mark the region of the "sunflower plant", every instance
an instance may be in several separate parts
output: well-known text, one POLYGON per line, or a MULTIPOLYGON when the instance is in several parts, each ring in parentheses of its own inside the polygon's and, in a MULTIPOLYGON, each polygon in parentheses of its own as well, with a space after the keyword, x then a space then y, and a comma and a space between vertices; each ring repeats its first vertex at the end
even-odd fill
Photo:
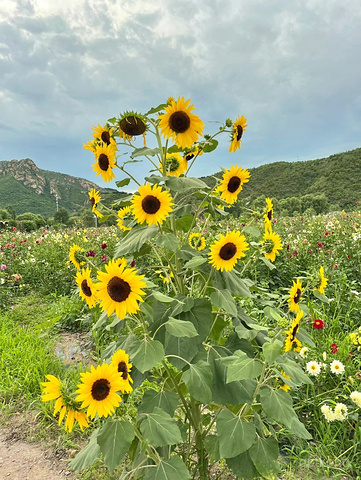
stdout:
MULTIPOLYGON (((211 185, 189 175, 192 165, 217 149, 220 134, 229 134, 231 155, 238 151, 247 126, 245 117, 225 121, 213 135, 204 133, 205 124, 195 113, 190 100, 172 98, 144 114, 128 111, 94 128, 93 139, 84 146, 95 155, 94 171, 108 181, 114 178, 116 168, 122 178, 116 184, 122 188, 132 181, 138 186, 136 192, 122 199, 112 209, 118 211, 119 241, 112 259, 99 270, 74 244, 71 251, 80 295, 91 309, 97 304, 103 312, 93 329, 105 329, 113 333, 113 341, 103 352, 102 363, 83 374, 73 399, 78 402, 77 411, 84 412, 90 425, 95 425, 88 446, 78 454, 71 464, 74 469, 85 469, 101 455, 112 474, 120 464, 121 478, 184 480, 191 478, 209 479, 213 469, 229 468, 239 478, 275 478, 279 469, 279 432, 285 430, 302 439, 309 439, 310 435, 294 411, 292 399, 284 385, 295 388, 310 381, 295 360, 295 344, 302 316, 296 307, 301 299, 301 285, 297 282, 290 293, 290 308, 285 301, 277 314, 288 317, 291 329, 269 329, 243 311, 241 299, 251 299, 258 286, 247 277, 247 267, 261 260, 272 270, 283 244, 271 227, 272 201, 267 199, 264 236, 258 226, 252 225, 226 232, 216 228, 218 219, 228 215, 227 208, 236 202, 250 176, 249 170, 234 164, 214 178, 211 185), (130 163, 140 161, 149 166, 149 172, 141 183, 129 170, 130 163), (131 151, 129 159, 121 163, 122 150, 131 151), (137 145, 137 136, 142 136, 143 144, 137 145)), ((93 211, 107 215, 97 191, 91 191, 90 195, 93 211)), ((59 382, 54 380, 50 393, 47 400, 60 398, 59 382)))

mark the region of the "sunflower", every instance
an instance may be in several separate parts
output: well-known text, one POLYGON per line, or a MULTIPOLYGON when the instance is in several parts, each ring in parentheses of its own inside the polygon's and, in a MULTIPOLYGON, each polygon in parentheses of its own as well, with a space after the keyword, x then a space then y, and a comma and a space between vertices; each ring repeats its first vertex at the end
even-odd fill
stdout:
POLYGON ((188 162, 199 156, 201 156, 203 153, 203 149, 198 146, 199 145, 195 145, 188 149, 185 149, 185 151, 183 155, 185 160, 188 162))
POLYGON ((119 122, 120 135, 126 138, 130 139, 135 136, 144 135, 147 129, 146 118, 142 115, 136 112, 130 111, 132 112, 126 112, 120 117, 119 122))
MULTIPOLYGON (((286 383, 285 383, 278 388, 285 390, 283 391, 287 392, 292 388, 286 383)), ((282 377, 288 380, 292 380, 291 379, 284 371, 279 372, 281 373, 282 377)))
POLYGON ((75 244, 74 244, 70 247, 69 256, 70 262, 75 266, 77 270, 80 270, 82 265, 86 262, 82 261, 81 260, 81 256, 80 254, 84 252, 84 249, 79 246, 75 244))
POLYGON ((289 310, 295 312, 299 312, 300 310, 299 302, 301 301, 302 291, 301 281, 297 278, 297 282, 293 281, 293 285, 289 292, 290 297, 288 300, 289 304, 290 302, 289 309, 289 310))
POLYGON ((297 338, 296 336, 299 330, 299 328, 300 322, 303 316, 303 312, 301 311, 300 311, 292 322, 289 330, 284 333, 286 333, 285 346, 285 352, 287 352, 293 349, 298 352, 301 348, 301 343, 297 338))
POLYGON ((135 219, 140 223, 146 222, 149 225, 158 224, 162 224, 172 210, 173 203, 171 195, 166 191, 162 189, 158 184, 151 187, 149 183, 139 187, 138 194, 134 195, 132 201, 132 209, 135 219))
POLYGON ((90 309, 96 305, 97 301, 96 295, 96 291, 95 287, 91 278, 91 271, 89 267, 77 272, 76 277, 76 281, 80 289, 79 294, 81 298, 85 301, 90 309))
POLYGON ((244 235, 241 235, 239 231, 233 231, 224 235, 220 234, 220 239, 215 242, 210 246, 209 261, 214 268, 222 271, 224 270, 229 271, 233 269, 238 259, 245 256, 245 250, 248 250, 249 246, 244 235))
POLYGON ((273 204, 271 199, 270 198, 266 198, 266 202, 267 206, 266 207, 266 211, 264 215, 265 227, 267 228, 271 228, 271 224, 273 213, 273 204))
POLYGON ((114 129, 110 128, 106 126, 102 126, 98 124, 98 125, 92 128, 94 132, 93 136, 95 139, 100 141, 107 145, 113 144, 115 147, 116 143, 114 137, 113 138, 114 133, 114 129))
POLYGON ((197 249, 200 251, 206 248, 206 242, 204 236, 201 235, 201 233, 192 233, 189 237, 189 244, 193 249, 197 249))
POLYGON ((86 413, 69 407, 67 417, 65 423, 65 430, 71 433, 73 429, 75 419, 77 421, 79 425, 81 430, 83 431, 84 427, 89 427, 89 425, 87 419, 86 413))
POLYGON ((115 160, 116 150, 115 146, 113 144, 107 145, 102 142, 100 145, 96 146, 95 153, 96 162, 92 165, 93 169, 97 176, 100 174, 102 177, 103 181, 107 182, 113 180, 115 176, 112 169, 114 168, 116 164, 115 160))
POLYGON ((172 138, 173 141, 181 148, 191 148, 203 131, 204 125, 200 118, 192 113, 191 113, 194 108, 193 105, 189 105, 190 100, 185 101, 183 97, 179 97, 177 101, 173 100, 165 109, 165 114, 159 116, 160 121, 159 126, 163 135, 168 139, 172 138))
POLYGON ((231 166, 229 170, 225 169, 220 185, 217 188, 217 192, 221 193, 219 197, 229 204, 233 204, 237 199, 238 195, 241 191, 244 183, 248 182, 250 177, 250 172, 246 169, 236 166, 231 166))
POLYGON ((87 416, 93 419, 97 413, 99 417, 107 417, 114 412, 115 407, 118 407, 122 399, 116 392, 120 391, 124 382, 114 365, 103 364, 99 365, 95 368, 92 364, 90 372, 80 373, 81 377, 82 383, 78 385, 77 393, 79 394, 76 398, 77 401, 82 402, 81 408, 87 408, 87 416))
POLYGON ((132 393, 133 389, 130 384, 134 382, 130 376, 130 371, 133 365, 129 361, 129 355, 125 351, 121 349, 114 353, 111 360, 111 364, 115 366, 120 374, 124 384, 121 390, 122 393, 132 393))
POLYGON ((246 130, 247 124, 246 125, 247 119, 243 116, 241 116, 235 121, 233 125, 233 129, 231 135, 231 143, 229 148, 229 152, 234 152, 238 149, 240 149, 241 139, 242 136, 244 131, 246 130))
POLYGON ((46 375, 47 382, 42 382, 40 383, 43 388, 43 390, 41 399, 44 403, 45 402, 53 400, 57 400, 62 397, 62 385, 60 380, 56 377, 52 375, 46 375))
MULTIPOLYGON (((167 154, 165 161, 165 171, 161 172, 165 175, 173 176, 177 177, 181 175, 186 171, 188 166, 187 162, 183 156, 177 152, 171 154, 167 154)), ((160 164, 161 171, 163 168, 161 164, 160 164)))
POLYGON ((116 259, 112 259, 105 267, 106 272, 98 272, 98 277, 99 283, 96 283, 97 295, 101 308, 106 311, 109 317, 114 311, 119 319, 123 319, 128 314, 136 313, 139 309, 138 302, 143 302, 142 296, 146 293, 141 289, 146 286, 146 282, 142 280, 145 275, 138 275, 135 269, 127 267, 125 262, 120 262, 116 259))
POLYGON ((90 141, 83 145, 83 148, 86 149, 90 150, 93 154, 94 152, 95 154, 96 148, 99 143, 98 141, 92 140, 94 141, 90 141))
POLYGON ((320 266, 319 275, 319 286, 313 289, 319 291, 320 293, 324 295, 325 293, 325 289, 328 283, 328 279, 324 277, 324 270, 323 266, 320 266))
POLYGON ((103 216, 96 208, 98 203, 100 202, 101 198, 101 197, 98 190, 97 192, 93 187, 88 193, 92 207, 92 211, 98 218, 102 218, 103 216))
POLYGON ((123 224, 123 220, 126 215, 131 214, 131 207, 129 206, 122 208, 118 211, 118 217, 117 224, 120 229, 124 231, 128 231, 132 229, 131 228, 126 226, 123 224))
POLYGON ((260 241, 262 245, 261 250, 265 254, 265 258, 270 260, 270 261, 274 262, 277 254, 282 248, 282 244, 281 237, 270 229, 266 229, 263 238, 264 239, 260 241))

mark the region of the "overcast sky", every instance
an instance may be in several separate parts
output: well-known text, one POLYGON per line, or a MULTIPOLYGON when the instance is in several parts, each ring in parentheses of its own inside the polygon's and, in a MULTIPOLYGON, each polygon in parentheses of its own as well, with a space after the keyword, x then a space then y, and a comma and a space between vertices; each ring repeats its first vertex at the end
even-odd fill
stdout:
MULTIPOLYGON (((141 0, 0 0, 0 160, 31 158, 39 168, 86 178, 102 186, 115 186, 104 182, 92 172, 93 155, 82 146, 91 139, 92 127, 126 110, 145 112, 150 108, 166 101, 169 96, 190 98, 205 125, 205 133, 214 133, 218 127, 214 122, 244 115, 248 121, 241 151, 228 153, 228 134, 221 138, 221 148, 198 159, 191 173, 195 176, 209 175, 235 164, 249 168, 277 161, 310 160, 361 147, 361 0, 141 0)), ((144 168, 137 165, 132 171, 142 181, 144 168)))

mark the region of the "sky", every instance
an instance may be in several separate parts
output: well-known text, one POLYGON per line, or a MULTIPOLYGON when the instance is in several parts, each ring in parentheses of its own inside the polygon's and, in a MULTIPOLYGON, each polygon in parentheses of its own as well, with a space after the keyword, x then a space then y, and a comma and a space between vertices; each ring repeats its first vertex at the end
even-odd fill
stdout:
MULTIPOLYGON (((354 0, 183 0, 0 0, 0 160, 31 158, 39 168, 88 179, 103 187, 114 187, 115 183, 105 183, 93 171, 94 155, 82 146, 92 138, 92 127, 128 110, 144 113, 171 97, 190 99, 205 126, 204 133, 214 134, 218 129, 218 123, 245 115, 248 126, 242 138, 242 149, 228 154, 229 136, 224 134, 216 151, 198 158, 189 174, 197 177, 213 174, 232 165, 250 168, 278 161, 299 161, 321 158, 361 146, 361 1, 354 0)), ((131 172, 141 183, 149 165, 131 164, 131 172)), ((117 180, 125 178, 117 174, 117 180)))

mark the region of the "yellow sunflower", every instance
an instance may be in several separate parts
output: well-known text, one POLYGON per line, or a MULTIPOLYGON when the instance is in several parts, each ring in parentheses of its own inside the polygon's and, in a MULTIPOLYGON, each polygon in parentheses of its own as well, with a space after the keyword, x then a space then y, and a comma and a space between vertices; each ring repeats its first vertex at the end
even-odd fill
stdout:
MULTIPOLYGON (((284 383, 284 384, 279 387, 279 388, 285 390, 283 391, 288 392, 291 388, 288 384, 284 383)), ((281 374, 283 378, 290 380, 291 378, 283 371, 281 371, 281 374)))
POLYGON ((83 145, 83 148, 86 149, 90 150, 93 153, 95 153, 97 145, 99 144, 99 142, 92 140, 94 141, 90 141, 83 145))
POLYGON ((264 215, 264 220, 266 229, 267 228, 271 228, 272 225, 271 220, 272 222, 273 212, 273 204, 271 199, 270 198, 266 198, 266 202, 267 206, 266 207, 266 211, 264 215))
POLYGON ((199 156, 201 156, 203 153, 203 149, 199 148, 199 146, 198 145, 194 145, 194 146, 188 149, 186 149, 183 155, 185 160, 188 162, 199 156))
POLYGON ((237 199, 238 195, 241 191, 244 183, 248 182, 250 177, 250 172, 246 169, 236 166, 231 166, 229 170, 225 169, 220 185, 217 188, 217 192, 220 193, 220 198, 224 200, 227 204, 233 204, 237 199))
POLYGON ((293 285, 289 292, 290 297, 288 300, 289 304, 290 302, 289 309, 289 310, 295 312, 299 312, 300 310, 299 302, 301 301, 302 297, 302 283, 299 278, 298 280, 297 278, 297 282, 293 281, 293 285))
POLYGON ((70 247, 69 256, 70 262, 75 266, 77 270, 80 270, 82 265, 84 265, 85 262, 81 260, 82 255, 81 255, 84 251, 84 249, 79 246, 75 244, 74 244, 70 247))
POLYGON ((110 128, 107 128, 107 126, 102 126, 99 124, 91 129, 94 131, 93 136, 96 140, 97 139, 107 145, 113 144, 115 147, 116 143, 114 137, 113 138, 114 133, 114 129, 110 128))
POLYGON ((101 198, 101 197, 98 190, 97 192, 93 187, 88 193, 92 207, 92 211, 98 218, 102 218, 103 216, 97 209, 97 204, 100 202, 101 198))
POLYGON ((115 366, 104 363, 96 368, 91 365, 91 372, 80 373, 82 382, 78 387, 76 400, 82 403, 81 408, 87 408, 87 416, 93 419, 97 413, 99 417, 107 417, 115 411, 115 407, 118 407, 122 399, 116 392, 120 391, 123 385, 123 381, 115 366))
POLYGON ((162 189, 159 185, 150 186, 150 184, 146 184, 139 187, 138 192, 140 194, 135 194, 132 199, 132 209, 135 219, 141 224, 145 222, 149 225, 158 224, 162 224, 165 220, 172 210, 173 203, 171 195, 166 191, 162 189))
POLYGON ((133 365, 129 361, 129 355, 125 351, 121 349, 114 353, 111 360, 111 364, 115 366, 121 377, 123 381, 123 385, 120 391, 123 393, 132 393, 133 389, 130 384, 134 382, 130 376, 130 371, 133 365))
POLYGON ((215 242, 210 246, 209 261, 214 268, 223 271, 223 270, 230 271, 236 264, 238 259, 245 256, 245 252, 249 247, 244 235, 241 235, 239 231, 233 231, 224 235, 220 234, 220 239, 215 242))
POLYGON ((324 270, 323 266, 320 266, 319 275, 319 282, 320 282, 318 287, 314 288, 314 290, 318 290, 320 293, 324 295, 325 293, 325 289, 328 283, 328 279, 324 277, 324 270))
POLYGON ((96 293, 96 289, 93 282, 91 278, 91 271, 89 267, 77 272, 76 277, 76 281, 80 289, 79 294, 81 298, 85 301, 90 309, 96 305, 97 301, 96 293))
POLYGON ((118 211, 118 217, 117 224, 120 229, 124 231, 128 231, 132 229, 131 228, 124 225, 123 222, 125 216, 131 214, 131 207, 129 206, 122 208, 118 211))
POLYGON ((56 377, 52 375, 46 375, 47 382, 42 382, 40 383, 43 388, 41 400, 44 402, 55 400, 62 398, 62 385, 60 380, 56 377))
POLYGON ((192 233, 189 237, 189 244, 193 249, 197 249, 200 251, 206 248, 206 242, 204 236, 201 235, 201 233, 192 233))
POLYGON ((77 421, 82 431, 84 430, 84 427, 89 427, 89 425, 87 419, 86 413, 69 407, 67 417, 65 423, 65 430, 69 433, 71 433, 73 429, 75 419, 77 421))
POLYGON ((190 148, 196 142, 203 131, 204 125, 200 118, 192 113, 191 113, 194 109, 193 105, 189 105, 191 100, 184 101, 184 97, 179 97, 177 101, 173 100, 165 109, 166 113, 159 116, 160 121, 159 126, 163 135, 168 139, 172 138, 173 141, 181 148, 190 148))
POLYGON ((112 169, 115 167, 116 163, 115 159, 116 151, 114 144, 106 145, 103 141, 100 145, 96 146, 95 153, 96 162, 92 165, 93 169, 97 176, 100 174, 102 177, 103 181, 108 182, 114 180, 115 176, 112 169))
POLYGON ((105 267, 106 272, 98 272, 98 278, 99 282, 96 285, 98 300, 103 311, 106 311, 109 317, 114 311, 119 319, 123 319, 128 314, 136 313, 139 309, 138 302, 143 302, 142 296, 146 293, 141 289, 146 286, 146 282, 143 281, 144 275, 138 275, 135 269, 126 267, 126 262, 119 262, 118 259, 112 259, 105 267))
MULTIPOLYGON (((167 154, 165 162, 165 172, 161 172, 165 175, 173 176, 177 177, 181 175, 186 171, 188 166, 187 162, 183 156, 179 152, 175 152, 171 154, 167 154)), ((160 163, 160 168, 162 171, 162 166, 160 163)))
POLYGON ((300 322, 303 316, 303 313, 304 312, 300 311, 292 322, 289 330, 286 331, 285 348, 285 352, 287 352, 293 349, 296 351, 300 351, 302 343, 297 339, 296 335, 299 330, 299 328, 300 322))
POLYGON ((234 123, 233 126, 233 130, 231 134, 231 143, 229 148, 229 152, 234 152, 238 149, 240 149, 241 139, 244 131, 246 130, 247 124, 246 125, 247 120, 244 116, 240 116, 234 123))
POLYGON ((265 258, 268 259, 272 262, 274 262, 277 254, 282 248, 282 244, 281 237, 270 229, 266 229, 263 238, 264 239, 260 241, 262 245, 261 250, 264 254, 265 258))

